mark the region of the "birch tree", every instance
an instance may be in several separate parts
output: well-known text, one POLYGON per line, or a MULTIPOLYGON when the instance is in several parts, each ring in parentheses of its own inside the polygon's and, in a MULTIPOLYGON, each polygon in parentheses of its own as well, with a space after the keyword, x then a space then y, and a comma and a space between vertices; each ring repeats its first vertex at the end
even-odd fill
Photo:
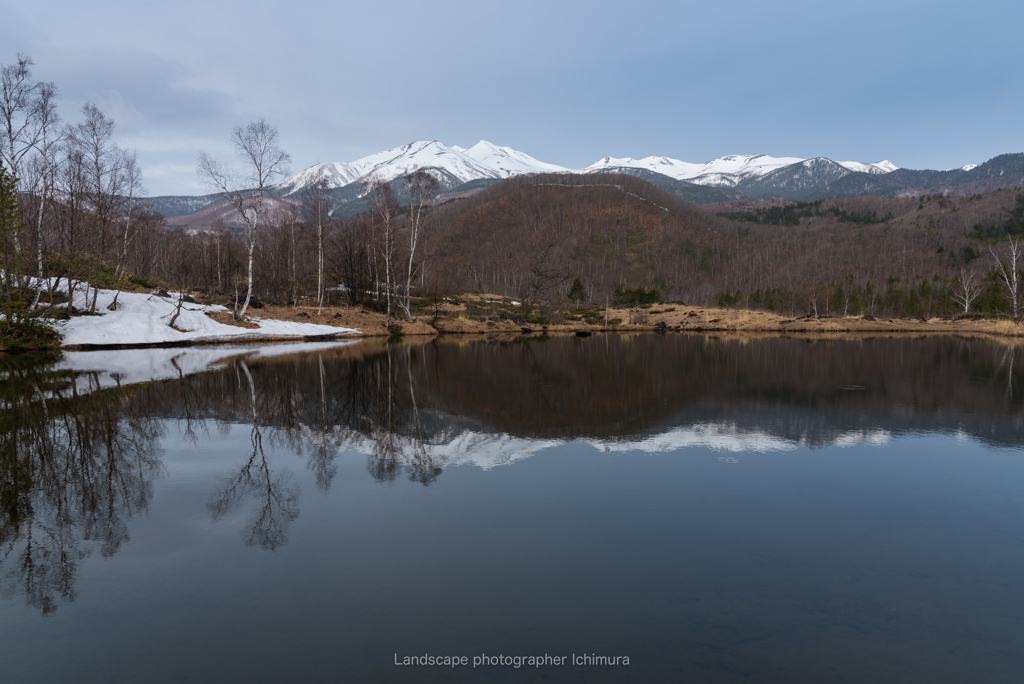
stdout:
MULTIPOLYGON (((0 124, 3 128, 3 140, 0 146, 0 161, 18 184, 18 190, 22 190, 26 171, 25 164, 30 156, 37 148, 41 139, 52 131, 57 119, 53 104, 57 92, 52 83, 35 82, 31 73, 32 59, 19 53, 14 64, 0 66, 0 124)), ((14 249, 20 251, 22 247, 20 230, 12 236, 14 249)))
POLYGON ((133 241, 137 236, 140 228, 139 213, 139 204, 140 196, 146 192, 142 184, 142 175, 135 152, 124 152, 121 160, 123 187, 123 193, 121 198, 123 203, 121 221, 124 229, 119 231, 116 247, 117 253, 117 264, 115 275, 118 279, 126 272, 129 252, 133 241))
POLYGON ((379 240, 374 241, 382 253, 382 258, 384 265, 386 308, 386 326, 390 326, 391 310, 394 278, 393 267, 395 244, 394 233, 399 205, 397 197, 391 185, 378 177, 372 177, 364 184, 365 192, 368 197, 370 210, 375 226, 379 225, 379 240))
POLYGON ((114 121, 106 116, 93 103, 87 103, 82 107, 83 121, 68 128, 66 134, 72 152, 68 161, 82 164, 82 177, 87 181, 89 212, 92 226, 94 265, 92 276, 92 297, 89 306, 90 312, 95 312, 102 263, 115 240, 114 227, 119 217, 120 204, 125 193, 124 168, 126 153, 113 142, 114 121))
POLYGON ((1008 236, 1009 245, 1006 263, 995 252, 990 245, 990 252, 996 263, 999 276, 1005 287, 1011 304, 1012 312, 1012 319, 1016 322, 1019 318, 1019 308, 1020 282, 1018 266, 1021 257, 1020 240, 1008 236))
POLYGON ((286 176, 290 155, 279 147, 278 130, 261 118, 244 127, 238 126, 234 129, 229 143, 244 168, 244 172, 239 173, 223 165, 205 152, 200 152, 197 173, 214 189, 220 192, 232 205, 244 223, 247 252, 247 288, 245 301, 240 310, 236 298, 233 315, 237 321, 243 318, 251 300, 253 288, 253 257, 264 212, 264 199, 268 188, 276 178, 286 176))
POLYGON ((334 209, 327 193, 329 187, 328 180, 321 168, 316 174, 309 185, 303 190, 302 197, 304 220, 315 227, 317 238, 317 296, 318 316, 322 310, 324 295, 324 227, 334 209))
POLYGON ((43 229, 47 206, 54 186, 57 163, 57 152, 63 138, 59 130, 60 118, 56 111, 56 100, 59 94, 53 84, 45 83, 38 88, 36 112, 39 128, 39 134, 36 145, 37 149, 28 166, 28 187, 35 200, 36 214, 34 218, 36 245, 37 274, 38 280, 33 308, 38 306, 42 290, 42 281, 44 277, 43 253, 44 249, 43 229))
POLYGON ((410 198, 409 243, 409 253, 404 298, 399 300, 400 305, 407 317, 411 317, 410 305, 411 301, 411 283, 414 276, 413 270, 417 245, 423 222, 423 211, 428 202, 436 196, 438 188, 438 182, 435 177, 428 172, 421 169, 404 177, 403 182, 410 198))
POLYGON ((962 309, 962 314, 965 316, 969 314, 972 305, 982 293, 982 288, 976 279, 973 271, 969 271, 965 268, 962 268, 957 276, 953 292, 953 299, 962 309))

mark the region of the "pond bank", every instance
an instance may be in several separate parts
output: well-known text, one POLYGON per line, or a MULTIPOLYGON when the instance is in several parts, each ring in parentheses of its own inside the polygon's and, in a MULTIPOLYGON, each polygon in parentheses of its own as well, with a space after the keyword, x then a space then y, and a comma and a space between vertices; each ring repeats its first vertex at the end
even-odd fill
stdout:
MULTIPOLYGON (((977 319, 949 320, 934 318, 929 320, 877 318, 866 316, 847 317, 791 318, 768 312, 678 305, 647 310, 645 323, 629 323, 630 309, 609 308, 608 321, 619 319, 622 323, 605 326, 603 320, 594 326, 583 321, 541 324, 522 318, 515 320, 511 317, 471 315, 464 304, 448 305, 434 314, 414 316, 410 319, 391 317, 402 329, 402 334, 411 336, 457 334, 480 335, 503 334, 573 334, 577 333, 685 331, 692 332, 810 333, 935 333, 980 334, 1011 337, 1024 337, 1024 327, 1007 320, 977 319)), ((326 326, 346 326, 357 329, 351 337, 383 337, 389 334, 385 329, 386 315, 358 308, 326 307, 318 315, 315 307, 268 307, 257 311, 260 316, 288 321, 303 321, 326 326)))
MULTIPOLYGON (((169 323, 179 309, 176 295, 165 293, 131 293, 100 289, 94 315, 76 316, 58 325, 64 339, 60 347, 67 350, 169 347, 260 342, 312 341, 391 336, 384 314, 357 307, 338 306, 316 307, 267 306, 251 310, 243 321, 235 321, 226 306, 184 302, 172 328, 169 323), (118 297, 114 310, 107 309, 118 297)), ((544 323, 515 311, 482 311, 477 300, 487 296, 469 295, 464 302, 446 303, 429 312, 406 319, 391 317, 403 336, 573 334, 582 336, 610 332, 672 332, 802 334, 874 334, 907 333, 965 334, 1015 338, 1024 337, 1024 327, 1007 320, 977 319, 895 319, 866 316, 790 318, 769 312, 674 305, 638 310, 608 308, 606 327, 603 315, 597 324, 567 320, 544 323)), ((75 305, 79 310, 89 308, 85 296, 76 292, 75 305)))

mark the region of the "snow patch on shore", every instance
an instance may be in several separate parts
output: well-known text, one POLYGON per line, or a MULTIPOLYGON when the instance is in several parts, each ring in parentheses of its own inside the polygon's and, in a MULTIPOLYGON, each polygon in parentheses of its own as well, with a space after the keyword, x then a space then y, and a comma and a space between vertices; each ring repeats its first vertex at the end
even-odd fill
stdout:
MULTIPOLYGON (((161 297, 154 294, 122 292, 100 289, 97 297, 96 316, 76 316, 58 326, 59 331, 64 337, 62 346, 99 345, 140 345, 190 342, 197 343, 220 341, 244 341, 265 338, 339 336, 360 332, 354 329, 278 320, 263 320, 253 316, 248 317, 259 328, 243 328, 218 322, 208 316, 207 312, 228 312, 224 306, 184 303, 173 329, 169 324, 177 308, 177 296, 161 297), (117 309, 111 312, 108 307, 117 295, 117 309)), ((73 301, 76 309, 88 309, 92 298, 76 288, 73 301)))

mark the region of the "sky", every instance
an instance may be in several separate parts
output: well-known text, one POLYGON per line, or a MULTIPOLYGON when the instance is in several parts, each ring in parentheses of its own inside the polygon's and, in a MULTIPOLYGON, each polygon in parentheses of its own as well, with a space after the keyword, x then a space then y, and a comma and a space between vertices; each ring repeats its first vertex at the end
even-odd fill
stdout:
POLYGON ((0 0, 0 64, 12 64, 20 52, 34 59, 34 76, 60 88, 62 118, 78 122, 82 105, 91 101, 117 122, 117 143, 137 151, 150 195, 208 193, 194 168, 200 150, 229 162, 231 128, 262 117, 277 128, 295 173, 318 162, 349 161, 418 139, 468 147, 483 139, 574 169, 605 157, 665 156, 699 163, 730 154, 760 154, 872 162, 887 159, 904 168, 953 168, 1024 149, 1024 3, 1018 1, 860 0, 856 2, 719 0, 715 2, 503 1, 277 2, 109 0, 102 2, 0 0))

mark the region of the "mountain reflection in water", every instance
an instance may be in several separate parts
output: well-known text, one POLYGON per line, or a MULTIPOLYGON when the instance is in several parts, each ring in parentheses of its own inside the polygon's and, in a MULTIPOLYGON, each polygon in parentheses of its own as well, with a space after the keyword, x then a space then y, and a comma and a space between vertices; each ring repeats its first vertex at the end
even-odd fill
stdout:
POLYGON ((175 429, 182 440, 202 449, 213 430, 224 434, 231 425, 250 425, 251 452, 234 472, 213 486, 207 507, 214 522, 237 510, 248 515, 243 537, 248 545, 274 551, 287 543, 290 523, 299 515, 300 495, 287 470, 273 468, 266 455, 266 447, 300 455, 323 492, 331 490, 339 453, 365 452, 369 476, 383 483, 402 477, 429 487, 452 464, 470 463, 490 469, 573 439, 606 451, 665 451, 699 445, 734 453, 884 442, 893 436, 913 432, 936 432, 974 439, 992 447, 1019 447, 1022 426, 1019 351, 1011 344, 948 337, 839 339, 719 338, 702 336, 608 335, 590 338, 562 337, 501 341, 437 339, 421 345, 373 341, 266 359, 235 355, 207 371, 189 374, 174 362, 177 378, 122 385, 101 371, 73 371, 67 362, 5 356, 0 466, 0 573, 3 593, 48 614, 74 597, 79 565, 92 552, 112 557, 129 538, 127 521, 147 509, 161 468, 161 447, 175 429))

